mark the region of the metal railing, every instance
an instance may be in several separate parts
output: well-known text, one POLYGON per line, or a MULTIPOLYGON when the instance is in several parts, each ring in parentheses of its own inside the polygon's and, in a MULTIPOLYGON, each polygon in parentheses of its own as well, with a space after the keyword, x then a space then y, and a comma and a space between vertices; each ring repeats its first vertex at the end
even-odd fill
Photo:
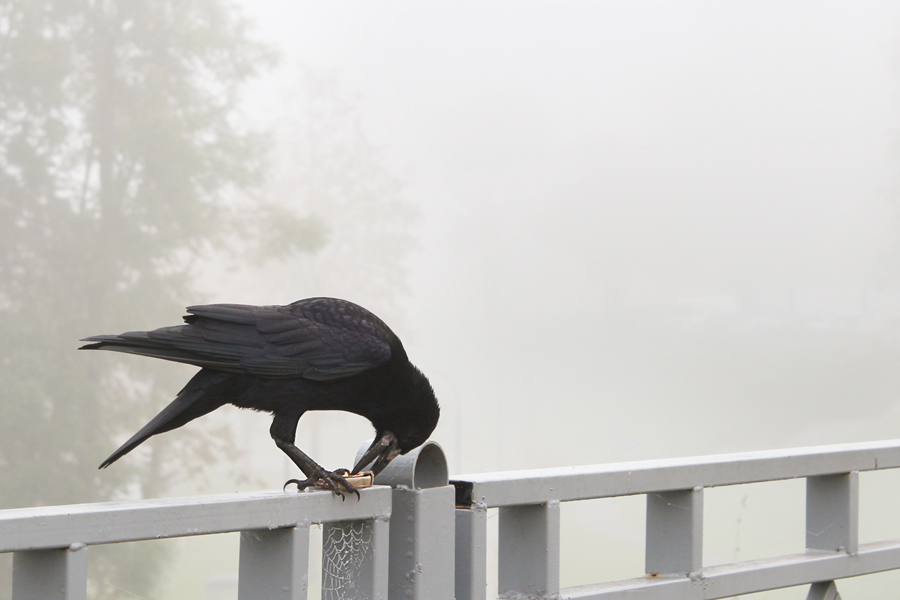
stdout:
POLYGON ((239 593, 240 600, 299 599, 306 598, 310 524, 326 523, 323 537, 329 537, 328 528, 361 530, 366 537, 369 549, 356 569, 356 586, 369 598, 387 598, 388 525, 391 512, 391 491, 384 486, 362 490, 359 502, 336 502, 331 492, 231 494, 195 497, 4 510, 0 512, 0 552, 13 552, 13 599, 18 600, 82 600, 86 598, 89 547, 101 544, 233 532, 240 532, 239 593))
MULTIPOLYGON (((240 532, 238 600, 306 600, 309 580, 310 525, 322 523, 322 600, 384 600, 388 598, 453 600, 454 488, 448 484, 446 460, 439 445, 429 442, 416 450, 393 461, 379 476, 380 485, 360 490, 359 502, 351 495, 344 503, 329 491, 235 494, 0 510, 0 553, 13 552, 13 600, 86 600, 89 546, 116 543, 233 532, 240 532)), ((362 444, 359 458, 370 444, 362 444)))
POLYGON ((811 583, 809 600, 833 600, 839 597, 834 580, 900 568, 900 539, 858 544, 859 472, 900 468, 900 440, 593 466, 457 476, 456 600, 482 600, 486 593, 487 508, 499 508, 498 589, 501 597, 609 600, 639 597, 648 600, 710 600, 811 583), (799 478, 806 478, 806 553, 707 567, 702 566, 703 490, 709 488, 799 478), (647 496, 645 564, 645 577, 559 589, 560 502, 637 495, 647 496))
POLYGON ((394 461, 375 481, 382 484, 361 491, 360 501, 339 502, 330 492, 240 494, 6 510, 0 511, 0 552, 13 552, 13 600, 83 600, 86 596, 89 549, 92 545, 241 531, 238 592, 240 600, 304 600, 307 594, 310 524, 323 523, 323 540, 364 539, 353 560, 330 562, 328 573, 323 566, 323 598, 422 600, 484 600, 487 594, 487 509, 499 508, 498 591, 505 598, 709 600, 810 583, 810 600, 836 600, 839 596, 833 580, 900 568, 900 539, 858 544, 858 472, 900 468, 900 440, 880 442, 605 465, 460 476, 448 486, 446 460, 434 442, 394 461), (702 566, 703 494, 704 488, 800 478, 806 478, 806 553, 707 567, 702 566), (647 496, 645 577, 560 589, 560 502, 634 495, 647 496), (327 583, 328 576, 352 584, 341 589, 327 583))

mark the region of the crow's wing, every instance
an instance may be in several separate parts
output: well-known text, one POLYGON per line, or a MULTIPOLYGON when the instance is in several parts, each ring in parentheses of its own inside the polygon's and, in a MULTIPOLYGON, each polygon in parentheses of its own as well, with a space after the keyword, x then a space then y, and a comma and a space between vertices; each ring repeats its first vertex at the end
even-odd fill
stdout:
POLYGON ((160 358, 228 372, 257 375, 272 378, 300 377, 324 381, 351 376, 384 363, 391 358, 391 346, 397 339, 389 328, 372 313, 350 302, 328 298, 312 298, 284 306, 252 306, 229 304, 218 304, 187 307, 186 325, 163 328, 147 332, 130 332, 115 336, 98 336, 84 339, 94 343, 86 345, 85 349, 105 349, 160 358))

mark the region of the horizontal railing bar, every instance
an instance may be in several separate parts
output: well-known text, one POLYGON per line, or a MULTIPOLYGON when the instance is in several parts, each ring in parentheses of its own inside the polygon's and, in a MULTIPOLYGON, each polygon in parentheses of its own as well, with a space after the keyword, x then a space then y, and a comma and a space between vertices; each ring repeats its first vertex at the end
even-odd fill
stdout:
POLYGON ((287 527, 303 524, 379 518, 389 519, 391 511, 391 489, 384 485, 361 490, 359 501, 351 495, 344 501, 329 491, 230 494, 1 510, 0 515, 0 552, 70 547, 72 543, 98 544, 287 527))
POLYGON ((457 487, 457 504, 465 507, 479 502, 488 507, 496 507, 623 496, 648 493, 771 481, 822 475, 896 468, 900 467, 900 440, 872 442, 658 460, 654 460, 576 467, 501 472, 456 476, 452 482, 457 487))
POLYGON ((562 600, 621 600, 639 598, 643 600, 713 600, 764 591, 881 572, 900 568, 900 540, 859 545, 858 554, 834 553, 807 553, 708 567, 692 577, 660 578, 647 577, 568 588, 559 591, 562 600))

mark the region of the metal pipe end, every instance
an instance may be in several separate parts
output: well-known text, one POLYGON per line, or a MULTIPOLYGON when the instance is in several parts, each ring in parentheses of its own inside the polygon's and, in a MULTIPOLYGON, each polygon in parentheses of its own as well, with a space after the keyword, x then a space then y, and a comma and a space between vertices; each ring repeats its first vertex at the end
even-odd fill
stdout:
MULTIPOLYGON (((374 481, 375 485, 403 486, 412 489, 422 489, 446 486, 449 482, 449 473, 446 458, 443 450, 437 442, 427 441, 422 445, 404 455, 398 456, 385 467, 376 477, 374 481)), ((356 461, 360 460, 373 441, 368 439, 360 448, 356 456, 356 461)))

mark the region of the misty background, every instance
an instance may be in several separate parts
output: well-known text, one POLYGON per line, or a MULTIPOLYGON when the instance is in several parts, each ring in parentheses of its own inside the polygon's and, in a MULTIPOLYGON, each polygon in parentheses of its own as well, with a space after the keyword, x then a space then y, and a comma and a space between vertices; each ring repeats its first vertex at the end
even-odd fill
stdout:
MULTIPOLYGON (((195 369, 138 358, 74 352, 80 337, 177 324, 186 305, 210 302, 281 304, 318 294, 351 299, 386 319, 434 386, 443 410, 434 438, 444 447, 453 473, 576 465, 900 438, 900 19, 897 3, 528 2, 450 3, 139 1, 20 0, 0 3, 0 500, 4 507, 278 488, 296 472, 268 437, 269 416, 226 408, 149 442, 101 473, 95 466, 174 396, 195 369)), ((230 598, 237 567, 237 536, 211 537, 91 549, 91 595, 96 598, 230 598)), ((804 485, 802 480, 707 490, 703 561, 708 565, 803 550, 804 485)), ((574 503, 563 507, 562 585, 641 575, 643 564, 643 497, 574 503)), ((372 430, 362 418, 340 413, 312 413, 300 420, 297 444, 328 468, 346 467, 372 430)), ((900 537, 900 477, 881 473, 861 475, 860 541, 900 537)), ((843 598, 888 597, 900 578, 890 573, 840 582, 843 598)), ((769 599, 805 599, 805 588, 757 595, 769 599)), ((0 572, 0 598, 8 596, 9 560, 0 572)))

